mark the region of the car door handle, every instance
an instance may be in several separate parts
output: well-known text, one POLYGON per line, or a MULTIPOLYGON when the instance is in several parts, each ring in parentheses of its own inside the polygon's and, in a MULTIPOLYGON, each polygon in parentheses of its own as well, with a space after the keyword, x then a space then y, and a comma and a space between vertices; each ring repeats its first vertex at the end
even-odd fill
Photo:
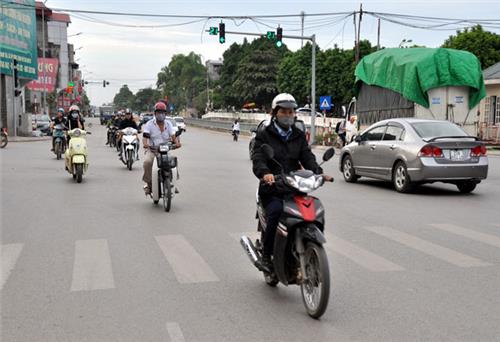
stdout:
POLYGON ((371 150, 375 150, 376 149, 376 145, 370 145, 370 148, 371 150))
POLYGON ((395 145, 391 145, 389 148, 392 150, 396 149, 398 147, 395 145))

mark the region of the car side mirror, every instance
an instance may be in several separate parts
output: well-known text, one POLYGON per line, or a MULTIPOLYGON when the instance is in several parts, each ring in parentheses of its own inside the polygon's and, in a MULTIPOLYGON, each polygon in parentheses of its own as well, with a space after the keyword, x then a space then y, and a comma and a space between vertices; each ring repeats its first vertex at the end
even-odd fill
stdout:
POLYGON ((360 143, 363 141, 361 136, 359 135, 357 135, 354 140, 355 142, 360 143))
POLYGON ((274 152, 273 148, 269 145, 267 144, 263 144, 261 147, 261 149, 265 156, 269 159, 273 159, 274 157, 274 152))
POLYGON ((322 158, 324 162, 325 162, 329 160, 335 155, 335 151, 334 148, 329 148, 324 154, 322 158))

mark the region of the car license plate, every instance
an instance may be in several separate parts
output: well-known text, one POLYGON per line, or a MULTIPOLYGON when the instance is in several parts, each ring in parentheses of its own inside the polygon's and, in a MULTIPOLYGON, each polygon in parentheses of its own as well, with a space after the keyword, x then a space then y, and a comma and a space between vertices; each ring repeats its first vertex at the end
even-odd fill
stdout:
POLYGON ((450 159, 453 161, 463 161, 467 159, 468 157, 467 153, 465 153, 469 150, 458 149, 460 150, 450 150, 450 159))

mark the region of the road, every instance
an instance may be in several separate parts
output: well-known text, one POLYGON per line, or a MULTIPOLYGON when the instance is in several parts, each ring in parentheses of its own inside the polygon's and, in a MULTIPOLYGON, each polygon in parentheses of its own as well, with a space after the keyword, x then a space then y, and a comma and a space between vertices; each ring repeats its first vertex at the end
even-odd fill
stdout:
POLYGON ((2 247, 1 310, 1 341, 10 341, 439 341, 498 341, 500 328, 500 157, 490 157, 490 176, 471 195, 460 195, 454 186, 441 184, 425 186, 412 195, 397 194, 387 183, 365 180, 353 185, 345 183, 339 173, 337 158, 325 165, 325 170, 337 178, 335 183, 326 185, 315 193, 324 202, 327 212, 327 247, 332 280, 330 306, 320 321, 313 320, 305 314, 298 286, 269 288, 248 260, 238 242, 239 235, 255 230, 255 192, 257 181, 253 176, 247 150, 248 137, 233 143, 230 134, 191 128, 182 136, 183 148, 175 152, 180 164, 179 195, 174 199, 171 213, 166 213, 143 195, 141 182, 142 164, 137 163, 130 172, 117 159, 116 152, 105 146, 105 129, 96 122, 89 137, 90 169, 82 184, 76 184, 50 152, 47 142, 13 143, 1 152, 1 243, 2 247))

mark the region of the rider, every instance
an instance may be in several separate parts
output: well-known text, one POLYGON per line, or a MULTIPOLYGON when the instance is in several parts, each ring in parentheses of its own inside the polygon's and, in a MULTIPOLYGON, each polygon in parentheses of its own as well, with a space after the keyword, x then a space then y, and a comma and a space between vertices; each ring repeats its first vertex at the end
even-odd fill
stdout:
MULTIPOLYGON (((56 116, 52 121, 50 125, 50 129, 53 130, 55 125, 62 125, 62 126, 67 128, 68 124, 68 120, 64 117, 65 112, 63 108, 59 108, 57 111, 57 115, 56 116)), ((54 151, 54 147, 55 139, 53 136, 52 143, 52 147, 51 151, 54 151)))
MULTIPOLYGON (((285 93, 281 93, 272 100, 272 115, 270 124, 262 130, 258 131, 255 140, 252 156, 254 174, 261 180, 259 187, 259 195, 265 210, 267 221, 267 228, 263 240, 262 265, 268 269, 272 269, 271 257, 273 252, 275 234, 283 208, 283 200, 285 193, 274 186, 275 180, 274 175, 284 173, 286 174, 304 168, 319 174, 323 174, 323 170, 318 164, 314 155, 308 145, 305 134, 294 125, 296 102, 292 95, 285 93), (266 157, 260 148, 264 144, 270 145, 274 151, 274 158, 282 165, 283 170, 277 164, 266 157)), ((331 180, 331 176, 323 175, 325 180, 331 180)))
POLYGON ((83 121, 80 114, 80 110, 78 106, 76 105, 72 105, 69 109, 68 116, 68 118, 67 116, 69 127, 68 125, 69 130, 71 130, 77 128, 84 129, 84 126, 83 121))
POLYGON ((120 131, 129 127, 139 130, 137 124, 133 118, 131 109, 127 108, 125 111, 125 115, 124 119, 120 122, 119 127, 118 139, 117 141, 120 148, 120 153, 117 155, 122 156, 121 144, 123 133, 120 131))
POLYGON ((157 155, 148 148, 151 146, 157 146, 168 141, 172 141, 178 149, 181 145, 175 134, 176 130, 170 121, 166 119, 167 105, 162 102, 157 102, 154 107, 154 111, 155 117, 147 122, 143 127, 143 145, 146 152, 144 163, 143 162, 144 173, 142 178, 145 183, 144 188, 146 195, 151 194, 152 184, 152 167, 156 156, 157 155))

